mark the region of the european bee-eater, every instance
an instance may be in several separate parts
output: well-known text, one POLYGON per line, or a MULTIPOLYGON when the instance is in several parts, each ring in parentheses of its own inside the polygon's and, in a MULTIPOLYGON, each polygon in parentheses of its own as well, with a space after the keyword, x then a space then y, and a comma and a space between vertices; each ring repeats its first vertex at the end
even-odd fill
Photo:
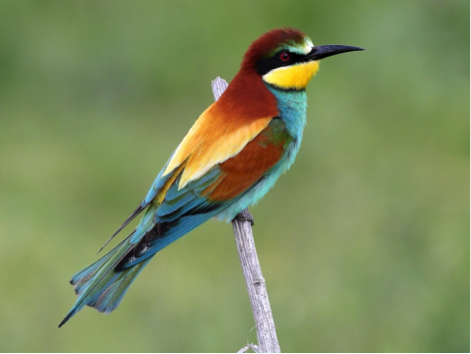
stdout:
POLYGON ((358 47, 339 45, 314 46, 309 38, 299 30, 290 28, 272 30, 254 41, 245 54, 239 71, 220 98, 203 112, 158 175, 143 201, 112 237, 120 231, 140 213, 146 211, 136 229, 120 243, 100 259, 74 275, 70 282, 75 288, 78 299, 59 327, 87 304, 101 312, 109 313, 117 308, 130 285, 157 252, 186 234, 212 217, 230 221, 242 210, 258 202, 293 163, 301 142, 306 119, 307 96, 305 90, 308 83, 318 70, 320 59, 343 53, 362 50, 358 47))

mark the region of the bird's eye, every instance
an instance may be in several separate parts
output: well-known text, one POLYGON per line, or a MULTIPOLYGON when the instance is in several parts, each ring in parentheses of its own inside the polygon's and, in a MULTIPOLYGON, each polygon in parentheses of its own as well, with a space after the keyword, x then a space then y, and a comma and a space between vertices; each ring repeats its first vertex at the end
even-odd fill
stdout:
POLYGON ((286 52, 283 52, 279 54, 279 59, 284 62, 286 62, 290 60, 291 58, 290 54, 286 52))

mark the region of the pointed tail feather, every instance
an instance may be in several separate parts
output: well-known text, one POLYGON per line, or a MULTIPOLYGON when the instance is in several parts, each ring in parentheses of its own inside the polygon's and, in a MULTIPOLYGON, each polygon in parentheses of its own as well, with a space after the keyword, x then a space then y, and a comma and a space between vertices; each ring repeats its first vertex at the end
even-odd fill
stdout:
MULTIPOLYGON (((104 312, 105 314, 109 314, 117 308, 128 289, 132 283, 138 275, 147 264, 151 260, 149 259, 141 263, 140 263, 128 271, 122 272, 119 278, 105 291, 100 296, 93 304, 93 307, 97 309, 100 312, 104 312)), ((92 304, 88 305, 92 307, 92 304)))
POLYGON ((100 312, 109 313, 117 308, 130 285, 155 254, 163 248, 172 243, 196 227, 220 212, 220 205, 208 205, 204 200, 199 204, 189 209, 183 206, 172 213, 165 216, 165 220, 155 217, 157 205, 147 211, 136 230, 127 237, 119 244, 96 262, 83 269, 73 276, 70 282, 74 287, 78 298, 75 304, 60 324, 59 327, 63 326, 67 321, 86 305, 96 308, 100 312))
POLYGON ((130 235, 113 249, 96 262, 80 271, 72 277, 71 284, 75 286, 75 291, 79 297, 71 310, 59 325, 59 328, 63 325, 73 316, 86 305, 96 308, 100 312, 110 313, 117 308, 126 292, 129 287, 140 272, 146 266, 150 259, 140 263, 133 267, 123 270, 117 270, 115 266, 136 246, 129 244, 130 235))

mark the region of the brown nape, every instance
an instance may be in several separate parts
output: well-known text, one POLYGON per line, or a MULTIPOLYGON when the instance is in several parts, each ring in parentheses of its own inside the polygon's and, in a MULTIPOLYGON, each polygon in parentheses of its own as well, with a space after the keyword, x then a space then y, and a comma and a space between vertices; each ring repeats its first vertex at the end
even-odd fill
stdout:
POLYGON ((236 125, 243 124, 247 124, 254 120, 266 117, 274 117, 278 116, 278 111, 276 98, 267 88, 262 79, 257 73, 255 68, 246 68, 242 67, 233 79, 226 90, 222 95, 218 101, 213 104, 214 114, 228 116, 227 112, 230 112, 230 119, 237 121, 236 125))
POLYGON ((283 29, 275 29, 266 33, 253 42, 245 54, 241 66, 243 68, 254 68, 258 60, 266 56, 278 47, 280 44, 290 42, 302 42, 305 37, 305 33, 293 28, 285 28, 283 29))

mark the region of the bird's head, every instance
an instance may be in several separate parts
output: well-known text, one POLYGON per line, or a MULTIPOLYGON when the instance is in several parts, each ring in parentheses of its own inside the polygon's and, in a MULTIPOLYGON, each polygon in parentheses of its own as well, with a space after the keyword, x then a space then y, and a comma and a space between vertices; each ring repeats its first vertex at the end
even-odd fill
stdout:
POLYGON ((242 64, 242 69, 254 71, 261 76, 263 81, 278 88, 286 90, 304 90, 310 80, 318 70, 319 66, 319 60, 331 56, 352 51, 359 51, 363 48, 341 45, 332 45, 314 46, 310 38, 301 31, 291 28, 284 29, 275 29, 263 35, 252 43, 245 55, 242 64))

